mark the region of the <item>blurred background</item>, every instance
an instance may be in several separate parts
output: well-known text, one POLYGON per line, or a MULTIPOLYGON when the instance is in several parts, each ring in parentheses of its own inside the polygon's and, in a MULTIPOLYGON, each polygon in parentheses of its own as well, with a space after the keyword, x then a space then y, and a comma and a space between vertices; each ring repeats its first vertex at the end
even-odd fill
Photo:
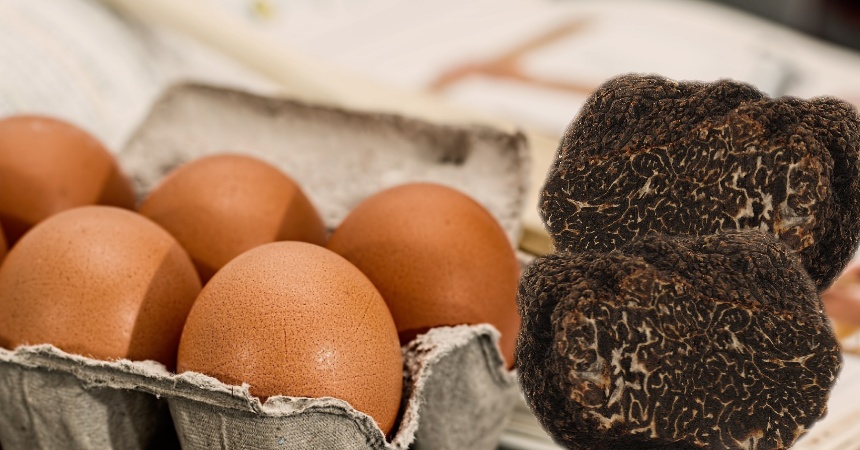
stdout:
MULTIPOLYGON (((653 72, 679 79, 711 80, 728 77, 753 83, 771 95, 833 95, 860 103, 860 52, 860 9, 854 1, 819 0, 699 1, 480 0, 423 2, 416 0, 197 0, 187 2, 110 0, 79 0, 36 2, 5 0, 0 6, 0 115, 20 111, 42 111, 74 119, 115 147, 119 146, 164 85, 189 78, 271 93, 277 92, 336 102, 356 94, 342 78, 367 80, 389 91, 429 91, 451 103, 552 136, 560 135, 588 94, 607 78, 625 72, 653 72)), ((391 109, 380 99, 378 109, 391 109)))

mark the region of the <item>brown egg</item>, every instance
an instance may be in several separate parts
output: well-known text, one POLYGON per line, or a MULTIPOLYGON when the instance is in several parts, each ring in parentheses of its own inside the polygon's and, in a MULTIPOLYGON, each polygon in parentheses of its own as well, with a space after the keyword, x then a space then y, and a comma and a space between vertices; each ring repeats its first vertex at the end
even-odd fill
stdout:
POLYGON ((183 333, 178 356, 178 370, 201 372, 232 385, 250 384, 250 393, 262 397, 281 395, 308 397, 330 396, 345 400, 374 419, 386 434, 390 431, 398 414, 402 385, 402 358, 395 325, 382 297, 365 276, 347 261, 322 247, 300 242, 276 242, 255 248, 234 259, 213 277, 201 292, 190 313, 183 333))
POLYGON ((514 251, 503 230, 491 214, 475 201, 454 189, 430 183, 416 183, 395 187, 370 197, 356 207, 330 237, 328 248, 345 257, 370 278, 389 305, 403 344, 432 327, 463 324, 491 323, 501 332, 500 348, 508 363, 512 365, 516 337, 520 323, 516 305, 516 296, 519 268, 514 251))
POLYGON ((11 249, 0 270, 0 346, 11 349, 20 345, 50 343, 67 352, 108 360, 124 358, 135 360, 154 360, 173 368, 179 341, 186 316, 200 289, 200 283, 188 255, 166 231, 136 213, 115 207, 89 206, 69 210, 55 215, 38 224, 11 249))
POLYGON ((130 183, 120 171, 114 158, 94 137, 72 124, 48 117, 20 115, 0 120, 0 220, 3 224, 8 244, 13 245, 31 227, 42 220, 61 211, 80 206, 96 204, 117 206, 130 209, 134 207, 135 197, 130 183))
POLYGON ((256 246, 275 241, 290 240, 302 241, 323 245, 327 234, 319 214, 296 183, 281 171, 265 162, 248 156, 225 154, 202 158, 187 164, 170 173, 141 205, 139 212, 162 226, 175 236, 191 256, 204 283, 231 259, 256 246))

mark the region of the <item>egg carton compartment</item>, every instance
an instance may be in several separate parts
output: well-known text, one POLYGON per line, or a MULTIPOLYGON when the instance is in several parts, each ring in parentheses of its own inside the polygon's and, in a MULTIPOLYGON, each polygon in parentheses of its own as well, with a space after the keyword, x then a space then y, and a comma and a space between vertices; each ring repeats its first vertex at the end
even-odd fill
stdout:
POLYGON ((16 351, 0 350, 0 435, 5 449, 165 449, 181 447, 186 450, 218 448, 227 449, 327 448, 348 449, 494 449, 519 394, 514 373, 507 371, 497 348, 498 332, 489 325, 434 328, 403 348, 406 371, 402 418, 391 441, 386 438, 371 417, 352 408, 347 402, 332 398, 271 397, 263 403, 249 393, 248 386, 230 386, 198 373, 173 374, 156 362, 102 361, 69 354, 49 345, 19 347, 16 351), (176 429, 175 436, 169 422, 168 405, 176 429))
MULTIPOLYGON (((494 449, 519 395, 514 372, 506 370, 497 346, 498 332, 490 325, 434 328, 404 347, 404 392, 400 418, 393 435, 386 437, 371 418, 340 400, 273 397, 263 403, 249 394, 247 386, 230 386, 196 373, 172 374, 157 362, 103 361, 67 354, 50 345, 21 347, 13 351, 0 349, 0 444, 5 449, 139 449, 204 448, 243 449, 308 448, 381 449, 494 449)), ((166 91, 117 158, 143 196, 172 168, 198 157, 223 152, 250 154, 276 165, 296 180, 318 208, 328 228, 333 230, 356 204, 376 192, 404 182, 429 181, 451 186, 473 197, 498 219, 513 245, 517 242, 528 177, 528 149, 525 137, 478 126, 444 126, 393 115, 358 112, 271 98, 215 87, 187 83, 166 91)))
POLYGON ((137 191, 143 194, 153 189, 166 172, 179 165, 203 156, 227 152, 252 155, 279 167, 299 184, 319 211, 328 229, 334 229, 358 203, 376 192, 405 182, 426 181, 447 185, 468 194, 490 211, 503 227, 514 246, 518 240, 529 175, 530 161, 526 138, 520 133, 512 134, 481 126, 445 126, 396 115, 360 112, 256 95, 230 89, 194 84, 183 84, 170 89, 161 98, 118 156, 121 166, 131 175, 137 191))
POLYGON ((24 449, 115 449, 178 448, 170 419, 167 401, 137 387, 151 383, 150 378, 169 375, 163 365, 151 361, 133 362, 124 360, 107 362, 66 353, 51 345, 22 346, 13 351, 0 348, 0 442, 5 450, 24 449))

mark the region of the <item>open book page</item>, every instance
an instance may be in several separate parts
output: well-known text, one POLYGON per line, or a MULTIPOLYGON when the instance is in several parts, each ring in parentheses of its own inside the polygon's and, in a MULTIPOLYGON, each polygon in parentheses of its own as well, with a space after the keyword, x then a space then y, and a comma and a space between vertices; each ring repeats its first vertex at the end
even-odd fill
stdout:
POLYGON ((860 103, 860 89, 854 81, 860 73, 860 54, 816 39, 775 24, 711 2, 659 0, 653 1, 621 0, 596 2, 537 0, 478 0, 470 1, 370 0, 313 2, 301 0, 212 0, 212 4, 224 9, 275 41, 330 63, 392 86, 432 91, 471 108, 481 110, 559 136, 590 92, 607 78, 626 72, 657 73, 677 79, 713 80, 726 77, 752 83, 771 95, 834 95, 860 103))
POLYGON ((244 71, 212 50, 204 48, 175 32, 150 27, 118 14, 100 2, 93 0, 34 1, 22 0, 7 0, 0 3, 0 115, 27 113, 52 115, 78 124, 99 138, 112 150, 117 150, 147 111, 151 103, 169 83, 188 78, 264 90, 272 86, 256 76, 244 71))
POLYGON ((13 0, 0 2, 0 59, 3 68, 0 72, 0 116, 15 113, 36 113, 54 115, 80 125, 98 137, 111 148, 115 148, 129 129, 135 125, 161 87, 163 78, 156 61, 157 48, 143 29, 117 17, 97 3, 85 1, 39 1, 13 0))

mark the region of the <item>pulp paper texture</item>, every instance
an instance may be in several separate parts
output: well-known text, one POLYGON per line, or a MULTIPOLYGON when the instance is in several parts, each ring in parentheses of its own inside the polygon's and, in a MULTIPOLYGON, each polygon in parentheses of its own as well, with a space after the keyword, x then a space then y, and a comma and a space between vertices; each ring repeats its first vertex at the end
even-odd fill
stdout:
POLYGON ((510 415, 518 394, 514 373, 506 371, 496 345, 499 333, 489 325, 435 328, 403 348, 406 371, 403 414, 393 439, 389 442, 370 417, 353 409, 347 402, 332 398, 312 399, 274 396, 263 403, 249 393, 248 386, 230 386, 198 373, 172 374, 157 362, 99 361, 66 353, 50 345, 22 347, 13 352, 0 349, 0 437, 5 449, 151 449, 178 448, 166 417, 166 398, 182 449, 274 449, 278 448, 399 449, 413 448, 442 449, 493 449, 510 415))
POLYGON ((154 106, 149 116, 134 134, 119 157, 126 172, 133 174, 138 193, 149 192, 167 171, 183 163, 206 155, 227 152, 249 154, 274 164, 296 180, 320 212, 326 225, 334 229, 357 203, 380 190, 410 181, 429 181, 448 185, 469 195, 489 210, 504 228, 513 245, 517 242, 529 170, 527 145, 523 135, 502 133, 486 127, 460 127, 436 125, 395 115, 362 113, 258 96, 232 90, 189 84, 169 90, 154 106))
POLYGON ((155 447, 161 435, 167 435, 166 442, 175 442, 167 414, 167 402, 137 387, 149 383, 148 378, 167 374, 163 366, 157 363, 124 361, 108 363, 66 354, 50 345, 21 347, 16 353, 0 349, 0 440, 4 449, 146 449, 150 444, 154 448, 172 448, 168 446, 155 447))
MULTIPOLYGON (((262 403, 248 392, 248 386, 230 386, 198 373, 172 374, 157 362, 103 361, 67 354, 50 345, 22 347, 14 351, 0 349, 0 442, 4 449, 165 449, 182 447, 186 450, 216 448, 229 449, 334 448, 345 449, 494 449, 519 397, 515 375, 506 369, 497 345, 498 332, 489 325, 434 328, 404 347, 404 389, 402 415, 391 437, 385 437, 372 419, 341 400, 273 397, 262 403)), ((379 190, 407 181, 434 181, 460 189, 484 205, 500 221, 512 243, 516 242, 528 170, 525 138, 480 127, 444 127, 391 115, 367 114, 267 98, 207 86, 185 85, 167 91, 132 137, 118 158, 141 192, 148 192, 169 170, 182 163, 204 155, 228 151, 251 154, 274 163, 297 180, 321 212, 328 227, 334 228, 355 204, 379 190)))
MULTIPOLYGON (((467 449, 493 449, 512 411, 518 393, 514 374, 505 371, 495 343, 497 332, 487 325, 437 328, 416 339, 404 349, 405 364, 407 368, 403 415, 391 443, 387 441, 372 419, 337 399, 299 399, 282 397, 271 399, 261 406, 243 387, 237 396, 249 399, 246 407, 229 406, 210 394, 203 398, 187 398, 182 395, 168 399, 180 440, 184 449, 204 449, 218 447, 252 449, 293 448, 382 449, 467 449)), ((225 385, 215 382, 203 388, 211 393, 226 389, 225 385)), ((234 391, 229 398, 237 398, 234 391)))

